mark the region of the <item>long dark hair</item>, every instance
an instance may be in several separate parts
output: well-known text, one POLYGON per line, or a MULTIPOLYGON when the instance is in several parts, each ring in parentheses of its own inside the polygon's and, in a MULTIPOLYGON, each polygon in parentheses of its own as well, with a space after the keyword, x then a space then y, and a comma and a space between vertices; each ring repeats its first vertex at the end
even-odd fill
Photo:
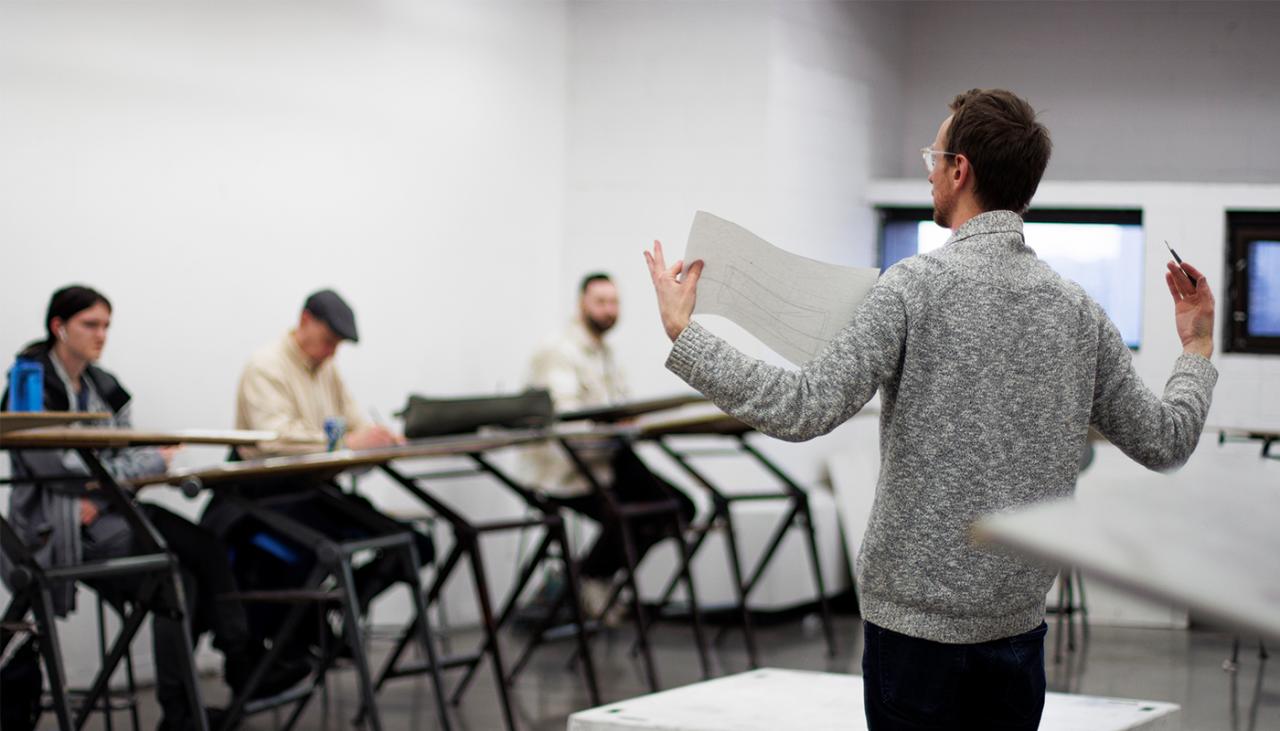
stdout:
POLYGON ((19 356, 38 356, 51 349, 58 339, 51 323, 55 317, 65 322, 81 311, 88 309, 100 303, 105 305, 110 312, 113 308, 109 300, 98 291, 83 285, 69 285, 54 292, 50 300, 44 320, 46 335, 44 340, 34 341, 23 348, 19 356))

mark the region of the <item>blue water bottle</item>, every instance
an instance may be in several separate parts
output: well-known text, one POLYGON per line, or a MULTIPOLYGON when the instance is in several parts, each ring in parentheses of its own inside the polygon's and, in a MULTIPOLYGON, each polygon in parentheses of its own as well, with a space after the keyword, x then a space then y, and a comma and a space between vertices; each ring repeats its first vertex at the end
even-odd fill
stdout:
POLYGON ((10 373, 8 410, 19 412, 38 412, 43 410, 43 366, 39 361, 21 358, 16 361, 10 373))

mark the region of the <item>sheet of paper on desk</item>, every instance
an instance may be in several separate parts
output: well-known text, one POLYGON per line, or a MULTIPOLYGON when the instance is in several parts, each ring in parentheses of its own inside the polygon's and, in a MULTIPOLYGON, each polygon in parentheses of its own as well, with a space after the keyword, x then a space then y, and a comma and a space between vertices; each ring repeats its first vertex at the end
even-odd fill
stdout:
POLYGON ((814 358, 847 323, 878 278, 878 269, 833 265, 786 252, 737 225, 700 210, 694 218, 684 259, 687 263, 701 258, 706 264, 698 286, 695 314, 716 314, 734 321, 782 356, 799 366, 814 358))

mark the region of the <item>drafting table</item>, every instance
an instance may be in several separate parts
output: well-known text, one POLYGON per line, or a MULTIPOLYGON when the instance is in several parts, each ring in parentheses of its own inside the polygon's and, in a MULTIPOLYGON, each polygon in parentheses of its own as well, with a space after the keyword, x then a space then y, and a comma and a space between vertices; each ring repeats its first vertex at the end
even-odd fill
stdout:
POLYGON ((73 412, 69 411, 39 412, 22 412, 0 411, 0 433, 41 427, 60 426, 82 421, 102 421, 110 418, 111 414, 104 412, 73 412))
MULTIPOLYGON (((1275 442, 1280 441, 1280 431, 1219 427, 1218 432, 1218 442, 1220 446, 1230 442, 1250 441, 1257 440, 1263 442, 1260 455, 1263 459, 1280 460, 1280 452, 1273 454, 1271 448, 1275 442)), ((1235 672, 1238 668, 1238 660, 1240 641, 1240 637, 1237 633, 1233 640, 1230 657, 1224 663, 1223 668, 1229 672, 1235 672)), ((1262 658, 1267 658, 1265 645, 1260 642, 1259 651, 1262 658)))
POLYGON ((0 434, 0 448, 18 449, 96 449, 161 446, 192 445, 252 446, 267 438, 274 438, 275 432, 232 430, 184 430, 156 431, 107 427, 49 427, 19 430, 0 434))
MULTIPOLYGON (((654 411, 665 410, 703 401, 702 396, 681 396, 564 413, 557 417, 563 422, 576 421, 589 417, 601 423, 589 429, 558 428, 554 436, 592 492, 602 497, 613 520, 613 525, 603 526, 604 530, 616 529, 620 534, 624 555, 623 580, 615 583, 599 616, 604 617, 619 599, 623 590, 629 588, 631 593, 631 618, 636 628, 636 644, 643 661, 650 690, 659 691, 660 683, 648 636, 649 620, 642 602, 637 579, 639 557, 631 522, 636 519, 664 515, 670 519, 678 552, 675 582, 682 579, 690 601, 690 617, 704 677, 711 677, 711 664, 702 626, 700 609, 690 565, 691 557, 685 537, 688 529, 675 494, 666 500, 620 503, 609 486, 601 484, 592 468, 592 461, 620 449, 628 449, 638 434, 634 427, 611 425, 607 422, 627 421, 654 411)), ((547 634, 558 605, 548 613, 548 621, 533 634, 539 644, 547 634)), ((664 480, 657 482, 664 490, 671 489, 664 480)))
MULTIPOLYGON (((514 612, 514 605, 520 591, 555 547, 568 556, 567 539, 561 518, 530 491, 517 484, 485 458, 485 452, 541 441, 546 435, 537 431, 496 432, 481 434, 454 435, 413 441, 403 445, 358 451, 345 450, 226 463, 215 468, 172 473, 161 479, 189 491, 207 487, 268 485, 283 478, 308 478, 328 482, 344 471, 359 467, 378 467, 432 511, 451 525, 455 544, 436 570, 431 586, 423 590, 414 569, 411 587, 419 608, 376 677, 366 665, 360 669, 364 700, 360 717, 377 724, 376 694, 392 679, 430 673, 437 684, 437 698, 442 721, 447 727, 446 704, 440 670, 462 667, 467 670, 453 697, 458 699, 484 657, 490 658, 509 729, 515 726, 508 690, 516 672, 507 675, 496 633, 514 612), (442 589, 464 556, 470 564, 485 635, 480 651, 459 657, 437 658, 431 643, 426 608, 438 599, 442 589), (426 490, 423 483, 486 473, 514 491, 535 511, 534 517, 482 522, 467 518, 426 490), (501 611, 495 617, 478 537, 489 532, 537 527, 547 529, 540 547, 521 570, 522 578, 501 611), (469 458, 476 468, 406 475, 394 463, 410 460, 453 457, 469 458), (426 662, 400 663, 403 653, 415 638, 426 644, 429 652, 426 662)), ((587 653, 584 670, 593 702, 599 699, 594 668, 587 653)), ((268 518, 270 499, 239 500, 255 504, 255 518, 268 518)), ((377 520, 391 525, 412 548, 412 541, 400 525, 377 513, 377 520)), ((295 524, 279 526, 288 535, 300 534, 306 528, 295 524)), ((586 650, 585 630, 580 617, 578 624, 580 648, 586 650)), ((566 569, 575 599, 578 595, 572 565, 566 569)), ((330 484, 317 488, 323 494, 336 489, 330 484)), ((358 660, 364 657, 363 647, 354 650, 358 660)), ((307 585, 318 587, 324 576, 307 585)), ((345 562, 349 564, 350 552, 344 549, 345 562)))
POLYGON ((131 526, 135 541, 144 548, 140 554, 64 567, 42 568, 6 520, 0 517, 0 546, 15 567, 13 576, 14 594, 4 614, 0 634, 0 653, 18 629, 46 636, 41 649, 60 729, 81 729, 107 689, 112 675, 149 612, 160 612, 179 620, 183 631, 186 668, 183 679, 190 703, 202 731, 208 731, 199 690, 188 625, 183 618, 186 606, 176 560, 168 553, 164 541, 119 482, 110 475, 97 454, 99 449, 153 446, 170 446, 187 443, 230 445, 251 445, 276 434, 268 432, 164 432, 106 428, 47 427, 0 432, 0 449, 13 451, 30 448, 75 450, 91 473, 88 477, 41 475, 6 480, 8 484, 39 484, 47 482, 95 484, 131 526), (121 609, 122 625, 103 664, 74 716, 70 705, 50 590, 56 582, 112 577, 134 574, 153 575, 152 581, 146 583, 131 607, 121 609), (33 625, 22 624, 29 611, 35 616, 33 625))
MULTIPOLYGON (((699 484, 709 492, 714 507, 707 518, 692 527, 693 539, 687 550, 692 558, 703 545, 708 535, 717 528, 725 529, 725 539, 750 665, 754 668, 760 665, 747 599, 764 574, 790 529, 797 526, 804 531, 829 657, 835 654, 834 632, 808 495, 796 482, 747 440, 754 429, 724 412, 705 415, 651 422, 641 426, 641 438, 654 441, 699 484), (731 507, 734 503, 747 501, 786 501, 790 509, 778 523, 759 560, 750 572, 744 572, 738 549, 736 533, 731 507), (709 476, 693 464, 694 459, 713 457, 735 457, 750 456, 778 481, 783 491, 725 492, 712 482, 709 476), (721 436, 728 445, 720 448, 691 448, 679 446, 677 438, 683 436, 721 436)), ((669 581, 659 600, 660 606, 668 603, 676 585, 674 579, 669 581)))
MULTIPOLYGON (((262 659, 259 670, 263 672, 276 660, 277 650, 298 627, 308 603, 316 602, 340 605, 344 621, 344 635, 350 645, 357 672, 361 698, 360 719, 376 729, 383 727, 375 701, 378 687, 363 644, 352 562, 355 553, 369 549, 383 549, 399 555, 402 569, 401 580, 408 584, 414 604, 413 619, 403 639, 404 646, 416 638, 428 657, 420 671, 432 674, 440 722, 446 728, 450 727, 441 671, 444 665, 436 655, 427 609, 429 599, 417 571, 420 563, 413 537, 402 525, 373 510, 359 510, 341 496, 332 481, 340 473, 355 468, 386 465, 397 459, 455 455, 480 446, 474 437, 425 440, 392 447, 364 450, 343 450, 230 462, 197 470, 179 470, 135 484, 174 484, 190 495, 204 489, 212 489, 257 520, 299 544, 315 547, 316 567, 300 589, 257 592, 257 599, 293 600, 293 605, 272 643, 272 650, 262 659), (374 535, 370 538, 337 542, 274 510, 293 500, 312 498, 340 509, 374 535), (327 592, 322 588, 329 574, 338 578, 339 592, 327 592), (296 491, 299 481, 314 483, 314 491, 296 491), (272 486, 287 486, 284 496, 272 496, 272 486), (252 499, 241 493, 246 487, 255 491, 252 499)), ((284 728, 292 727, 335 658, 332 654, 324 659, 311 687, 297 697, 284 696, 296 705, 284 728)), ((242 715, 251 715, 281 704, 248 701, 238 697, 228 710, 228 727, 236 725, 242 715)))
POLYGON ((1280 459, 1280 453, 1272 453, 1272 446, 1280 441, 1280 431, 1235 428, 1229 427, 1221 427, 1217 429, 1220 445, 1230 441, 1247 441, 1256 440, 1262 442, 1261 456, 1270 459, 1280 459))
MULTIPOLYGON (((486 655, 492 666, 507 729, 516 729, 509 688, 539 644, 536 636, 529 639, 519 660, 506 670, 497 634, 515 614, 520 596, 544 561, 558 561, 564 571, 574 624, 573 628, 588 693, 593 703, 599 703, 599 688, 587 638, 588 626, 582 613, 576 567, 573 562, 564 521, 555 505, 537 492, 519 483, 486 456, 486 452, 531 444, 548 439, 547 432, 539 430, 516 431, 487 431, 479 434, 439 437, 421 443, 437 445, 436 454, 407 454, 403 457, 466 457, 474 466, 462 469, 444 469, 420 473, 407 473, 387 462, 380 465, 381 470, 452 528, 454 543, 436 573, 428 593, 428 603, 438 600, 441 590, 464 556, 470 565, 475 593, 486 639, 478 652, 440 660, 444 668, 462 667, 465 671, 451 698, 457 704, 486 655), (528 511, 524 517, 476 521, 429 492, 427 484, 485 474, 519 497, 528 511), (539 527, 544 532, 538 546, 517 570, 518 578, 498 610, 494 610, 482 558, 480 538, 484 535, 539 527)), ((392 679, 423 673, 422 664, 399 663, 409 635, 403 634, 378 675, 377 689, 392 679)))
POLYGON ((602 423, 613 423, 632 419, 656 412, 670 410, 694 404, 707 403, 706 397, 696 393, 687 394, 615 404, 597 407, 583 408, 556 414, 557 421, 564 422, 586 420, 602 423))
POLYGON ((1186 487, 1129 485, 1088 497, 1053 501, 983 518, 972 528, 976 539, 1002 544, 1050 561, 1075 565, 1087 573, 1148 596, 1181 604, 1227 627, 1280 642, 1280 576, 1273 558, 1280 555, 1280 485, 1255 482, 1186 487))

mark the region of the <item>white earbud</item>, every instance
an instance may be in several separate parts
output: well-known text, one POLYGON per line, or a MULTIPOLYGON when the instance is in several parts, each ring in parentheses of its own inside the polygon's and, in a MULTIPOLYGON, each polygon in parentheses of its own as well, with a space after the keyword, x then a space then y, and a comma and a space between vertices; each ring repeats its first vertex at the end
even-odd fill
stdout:
POLYGON ((60 339, 65 343, 67 339, 67 332, 65 326, 61 326, 58 331, 60 339))

